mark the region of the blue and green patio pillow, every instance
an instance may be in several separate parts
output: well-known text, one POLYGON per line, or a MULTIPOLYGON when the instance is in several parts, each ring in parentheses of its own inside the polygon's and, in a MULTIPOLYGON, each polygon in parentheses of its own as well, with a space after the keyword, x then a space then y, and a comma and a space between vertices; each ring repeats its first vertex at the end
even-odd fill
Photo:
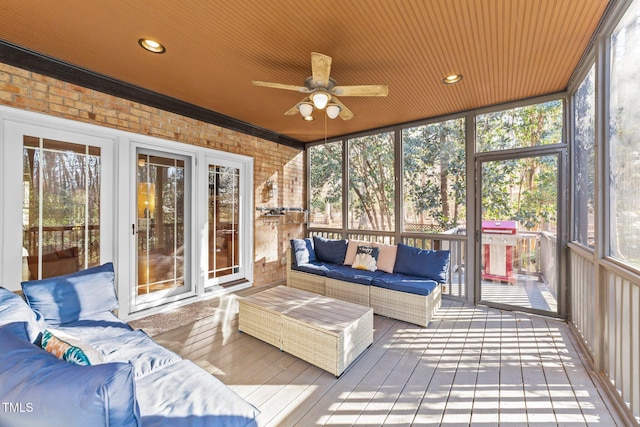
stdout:
POLYGON ((52 331, 47 329, 42 334, 41 347, 48 352, 63 360, 83 366, 87 366, 99 364, 103 362, 102 356, 97 350, 67 334, 60 331, 52 331))

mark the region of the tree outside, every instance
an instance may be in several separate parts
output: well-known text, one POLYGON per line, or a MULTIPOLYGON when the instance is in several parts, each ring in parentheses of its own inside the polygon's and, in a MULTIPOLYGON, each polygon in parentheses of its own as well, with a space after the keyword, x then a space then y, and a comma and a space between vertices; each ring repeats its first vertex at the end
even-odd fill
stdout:
POLYGON ((632 3, 612 35, 611 46, 611 64, 609 110, 609 169, 608 173, 609 183, 608 194, 609 206, 609 255, 640 269, 640 198, 637 193, 640 183, 640 114, 638 82, 640 73, 635 61, 640 55, 640 3, 636 1, 632 3))
MULTIPOLYGON (((522 158, 482 163, 483 219, 496 220, 518 220, 520 230, 557 232, 557 203, 558 165, 557 156, 531 156, 522 158)), ((563 107, 561 101, 553 101, 545 103, 532 105, 478 116, 476 122, 476 145, 478 151, 492 151, 557 144, 562 142, 563 118, 563 107)))
POLYGON ((455 229, 464 228, 466 220, 466 180, 465 119, 461 118, 443 122, 404 129, 402 133, 403 167, 404 232, 439 233, 455 229))
POLYGON ((29 276, 23 279, 38 279, 38 265, 44 262, 54 263, 50 258, 66 256, 73 259, 66 260, 64 268, 50 267, 41 271, 42 275, 67 273, 99 264, 100 232, 100 148, 26 136, 24 140, 23 159, 24 176, 23 231, 23 246, 29 265, 29 276), (64 255, 55 251, 68 251, 64 255))
POLYGON ((337 141, 311 147, 308 151, 310 158, 309 178, 311 191, 310 212, 309 219, 311 227, 324 228, 342 228, 342 166, 343 162, 342 147, 342 141, 337 141))
MULTIPOLYGON (((383 132, 347 140, 348 177, 343 177, 343 142, 339 141, 310 147, 311 218, 310 227, 342 229, 342 186, 347 185, 349 198, 347 228, 353 230, 396 231, 396 211, 395 180, 399 173, 395 171, 395 144, 393 132, 383 132)), ((431 233, 459 232, 464 229, 466 222, 466 168, 465 119, 461 118, 402 129, 402 193, 401 197, 403 221, 402 232, 431 233)), ((516 219, 525 230, 555 232, 556 221, 558 156, 531 156, 526 158, 484 163, 483 168, 483 199, 486 203, 483 219, 516 219)), ((478 152, 497 151, 562 143, 563 130, 563 102, 559 100, 476 116, 476 144, 478 152)))
POLYGON ((394 140, 393 133, 388 132, 365 136, 348 140, 348 155, 349 175, 348 179, 349 199, 349 206, 348 229, 364 230, 394 231, 395 227, 395 203, 394 140))

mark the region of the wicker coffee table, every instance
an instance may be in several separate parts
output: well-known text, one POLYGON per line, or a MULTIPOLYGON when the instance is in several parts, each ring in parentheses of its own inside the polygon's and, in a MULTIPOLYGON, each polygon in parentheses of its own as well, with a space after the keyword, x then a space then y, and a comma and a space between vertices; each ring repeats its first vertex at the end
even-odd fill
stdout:
POLYGON ((278 286, 239 300, 239 330, 277 347, 282 350, 338 376, 342 374, 347 368, 373 341, 373 312, 372 308, 340 300, 285 286, 278 286))

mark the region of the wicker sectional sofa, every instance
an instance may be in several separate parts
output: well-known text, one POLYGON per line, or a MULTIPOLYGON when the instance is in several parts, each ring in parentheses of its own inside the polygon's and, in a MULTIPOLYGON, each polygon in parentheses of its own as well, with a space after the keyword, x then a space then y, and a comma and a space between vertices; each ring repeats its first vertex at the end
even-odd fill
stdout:
POLYGON ((351 240, 326 239, 318 236, 305 239, 291 239, 291 247, 287 251, 287 285, 296 288, 371 307, 377 314, 426 327, 441 304, 441 285, 446 282, 451 252, 443 250, 424 250, 402 244, 390 245, 351 240), (363 270, 352 267, 355 254, 359 251, 360 246, 377 247, 378 259, 375 271, 363 270))

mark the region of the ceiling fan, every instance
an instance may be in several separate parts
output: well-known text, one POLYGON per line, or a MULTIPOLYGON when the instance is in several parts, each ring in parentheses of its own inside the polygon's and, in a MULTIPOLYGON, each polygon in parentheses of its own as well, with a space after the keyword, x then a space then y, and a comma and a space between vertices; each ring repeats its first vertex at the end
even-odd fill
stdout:
POLYGON ((297 86, 293 85, 260 81, 251 81, 254 85, 258 86, 296 91, 309 95, 287 111, 284 115, 291 115, 299 112, 305 120, 313 120, 312 115, 314 108, 319 110, 326 109, 327 116, 332 119, 339 116, 344 120, 349 120, 355 116, 336 96, 388 96, 388 89, 387 85, 372 85, 338 86, 336 81, 330 77, 332 57, 312 51, 311 56, 312 75, 304 81, 304 86, 297 86))

